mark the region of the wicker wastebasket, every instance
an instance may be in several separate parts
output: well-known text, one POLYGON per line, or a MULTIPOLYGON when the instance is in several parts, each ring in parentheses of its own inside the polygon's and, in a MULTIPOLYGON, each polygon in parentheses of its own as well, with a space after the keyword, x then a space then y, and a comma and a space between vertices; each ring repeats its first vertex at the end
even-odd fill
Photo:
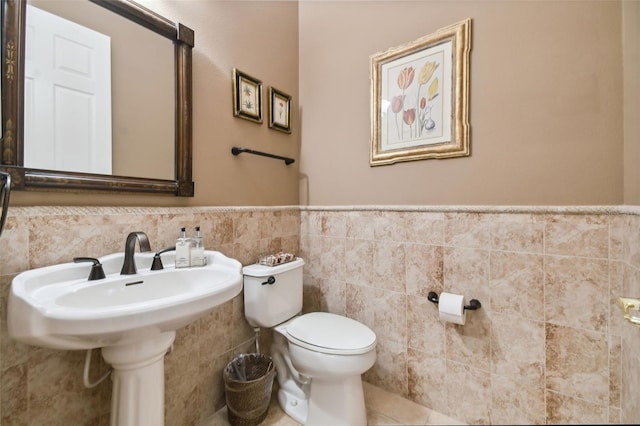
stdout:
POLYGON ((223 373, 225 385, 225 394, 227 406, 228 420, 233 426, 251 426, 256 425, 263 421, 267 415, 270 401, 275 370, 271 357, 258 353, 240 354, 226 366, 223 373))

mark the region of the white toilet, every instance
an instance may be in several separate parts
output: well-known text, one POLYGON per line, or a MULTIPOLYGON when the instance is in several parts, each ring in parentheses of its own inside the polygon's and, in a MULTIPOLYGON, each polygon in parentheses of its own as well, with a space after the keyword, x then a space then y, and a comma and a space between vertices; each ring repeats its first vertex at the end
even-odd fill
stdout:
POLYGON ((300 315, 303 299, 303 259, 298 258, 291 262, 276 266, 250 265, 243 268, 245 313, 248 322, 254 327, 275 328, 271 354, 276 367, 279 386, 278 399, 283 410, 296 421, 306 425, 367 425, 361 375, 375 364, 376 334, 362 323, 339 315, 317 312, 300 315))

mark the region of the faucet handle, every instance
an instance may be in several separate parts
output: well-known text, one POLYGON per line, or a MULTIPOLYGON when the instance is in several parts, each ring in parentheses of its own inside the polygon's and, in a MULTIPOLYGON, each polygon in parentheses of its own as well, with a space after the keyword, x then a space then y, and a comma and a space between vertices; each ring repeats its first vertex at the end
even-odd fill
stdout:
POLYGON ((155 253, 153 260, 152 267, 151 265, 151 270, 162 270, 163 266, 161 258, 161 254, 162 254, 169 251, 175 251, 175 246, 167 248, 166 248, 159 251, 155 253))
POLYGON ((88 279, 89 281, 103 279, 105 278, 105 274, 102 265, 98 259, 89 257, 76 257, 73 259, 74 263, 87 262, 91 262, 93 263, 91 271, 88 279))

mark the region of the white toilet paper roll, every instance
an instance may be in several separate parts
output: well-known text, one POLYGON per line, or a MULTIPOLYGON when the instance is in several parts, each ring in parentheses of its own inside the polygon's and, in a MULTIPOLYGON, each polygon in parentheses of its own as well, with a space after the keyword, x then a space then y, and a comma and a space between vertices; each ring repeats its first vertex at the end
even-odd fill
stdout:
POLYGON ((464 325, 466 320, 466 312, 464 309, 465 304, 463 295, 460 295, 442 292, 439 297, 438 307, 439 311, 439 317, 441 321, 464 325))

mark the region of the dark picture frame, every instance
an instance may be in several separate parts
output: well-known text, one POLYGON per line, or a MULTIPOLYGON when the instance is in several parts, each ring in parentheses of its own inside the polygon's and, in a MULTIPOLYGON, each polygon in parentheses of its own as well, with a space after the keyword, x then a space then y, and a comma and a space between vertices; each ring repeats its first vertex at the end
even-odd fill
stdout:
POLYGON ((233 78, 233 88, 234 116, 258 123, 262 123, 263 119, 262 114, 262 81, 254 77, 235 68, 234 67, 232 72, 233 78))
POLYGON ((269 127, 282 132, 290 134, 291 132, 291 103, 292 97, 289 95, 273 87, 269 87, 269 127))

